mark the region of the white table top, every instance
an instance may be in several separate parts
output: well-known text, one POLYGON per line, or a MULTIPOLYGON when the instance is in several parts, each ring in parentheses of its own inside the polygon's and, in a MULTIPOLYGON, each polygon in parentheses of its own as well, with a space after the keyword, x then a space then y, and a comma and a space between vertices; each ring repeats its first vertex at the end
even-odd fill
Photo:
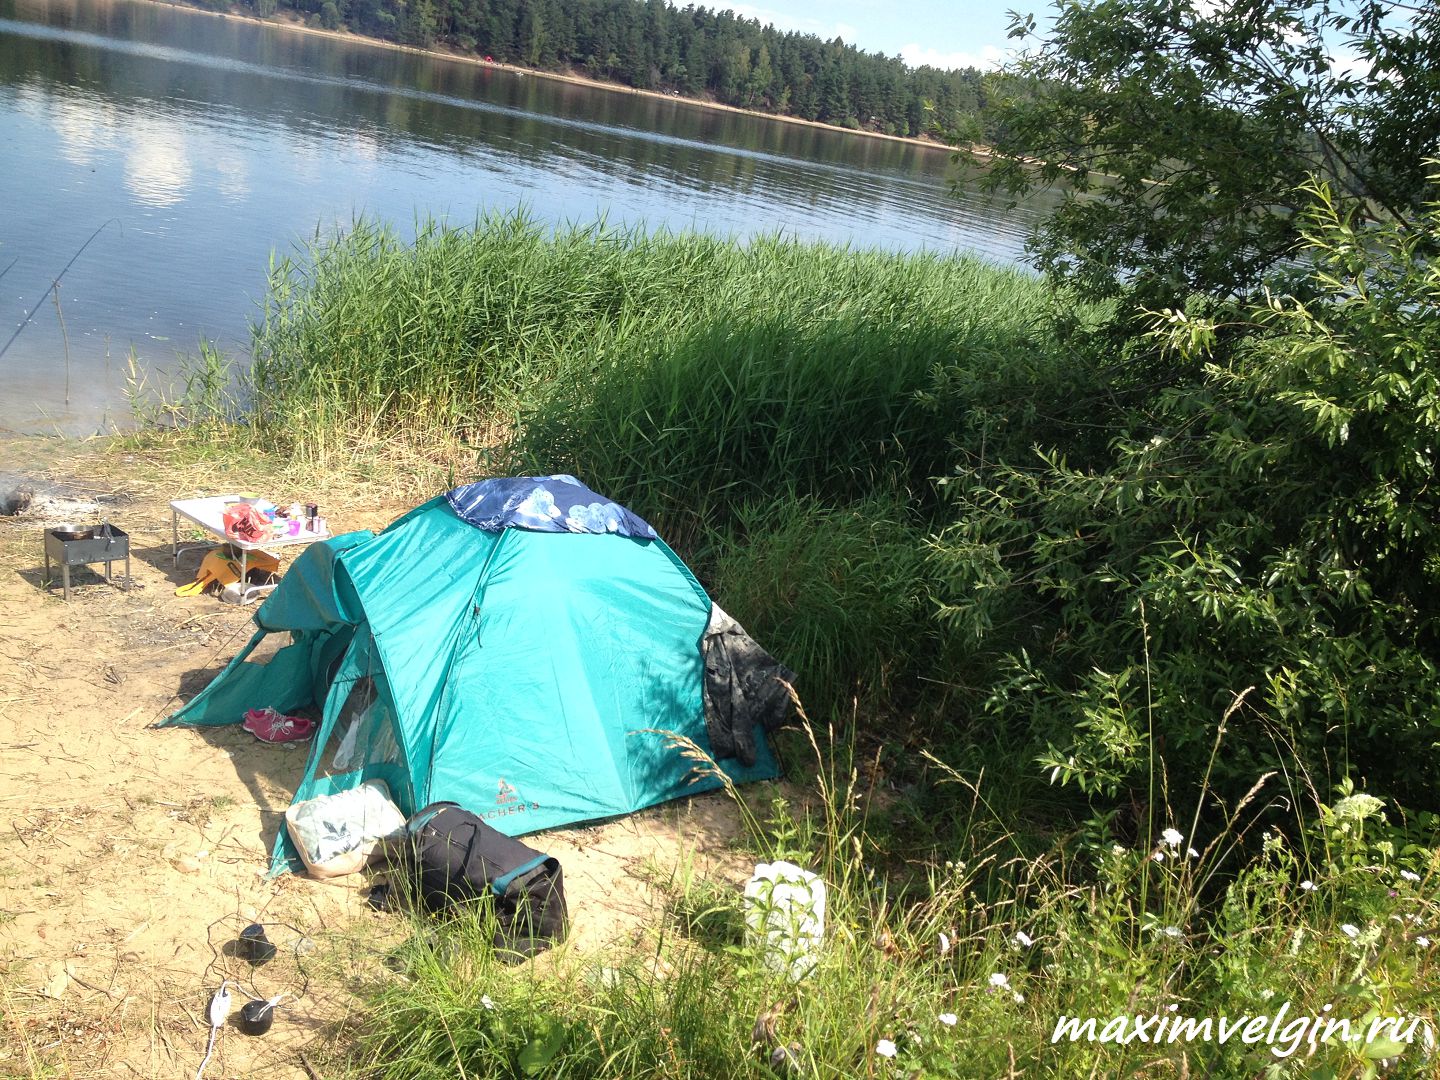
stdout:
POLYGON ((265 538, 257 542, 246 542, 225 535, 223 515, 226 508, 244 501, 237 493, 171 501, 169 505, 173 511, 219 537, 226 542, 242 550, 253 550, 285 546, 309 544, 329 536, 328 532, 313 533, 305 530, 294 536, 287 534, 265 538))

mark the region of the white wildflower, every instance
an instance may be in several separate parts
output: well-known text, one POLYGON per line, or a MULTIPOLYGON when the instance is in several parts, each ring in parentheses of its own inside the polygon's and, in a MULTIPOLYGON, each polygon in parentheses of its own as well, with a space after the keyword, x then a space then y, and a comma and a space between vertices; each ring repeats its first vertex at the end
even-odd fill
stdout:
POLYGON ((1016 931, 1015 938, 1016 943, 1022 947, 1029 948, 1033 943, 1033 939, 1023 931, 1016 931))
POLYGON ((955 1027, 958 1022, 958 1015, 952 1012, 938 1014, 937 1020, 943 1025, 949 1027, 955 1027))
POLYGON ((1178 831, 1172 828, 1168 828, 1162 832, 1162 840, 1172 848, 1177 847, 1183 842, 1183 835, 1178 831))
POLYGON ((1298 955, 1299 951, 1303 944, 1306 934, 1305 928, 1303 926, 1296 929, 1292 937, 1289 948, 1289 955, 1293 957, 1298 955))
POLYGON ((886 1058, 893 1058, 898 1054, 898 1049, 895 1043, 891 1040, 882 1038, 877 1043, 875 1049, 875 1053, 886 1058))
POLYGON ((1383 801, 1373 796, 1363 793, 1358 793, 1339 800, 1332 809, 1334 817, 1342 821, 1363 821, 1378 814, 1384 805, 1383 801))
POLYGON ((1359 937, 1360 933, 1359 929, 1352 924, 1345 923, 1340 926, 1341 931, 1347 936, 1353 940, 1359 937))
POLYGON ((1018 1004, 1024 1004, 1025 998, 1023 994, 1017 991, 1013 993, 1013 1000, 1018 1004))
POLYGON ((1182 932, 1178 926, 1167 926, 1160 929, 1159 933, 1164 936, 1174 939, 1178 939, 1182 936, 1182 932))
POLYGON ((999 989, 1010 989, 1008 977, 1003 973, 997 973, 990 974, 988 980, 989 984, 992 988, 999 989))
POLYGON ((1199 858, 1200 856, 1198 851, 1192 847, 1187 848, 1187 854, 1189 858, 1194 859, 1199 858))
POLYGON ((1163 862, 1165 858, 1164 853, 1158 850, 1152 854, 1151 858, 1157 862, 1163 862))
POLYGON ((1128 849, 1121 845, 1117 844, 1112 845, 1112 854, 1118 857, 1126 854, 1128 849))

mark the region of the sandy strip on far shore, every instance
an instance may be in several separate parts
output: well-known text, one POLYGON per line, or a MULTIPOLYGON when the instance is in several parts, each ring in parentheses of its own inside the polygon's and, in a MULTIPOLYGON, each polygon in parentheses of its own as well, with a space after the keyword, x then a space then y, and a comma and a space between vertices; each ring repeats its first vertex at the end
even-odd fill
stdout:
MULTIPOLYGON (((174 0, 134 0, 219 19, 236 18, 285 31, 321 36, 344 42, 391 50, 573 84, 610 92, 677 102, 711 110, 727 112, 838 133, 891 141, 953 154, 958 147, 933 140, 898 136, 743 108, 665 92, 640 89, 571 74, 551 72, 498 62, 447 50, 418 48, 349 32, 307 26, 295 19, 279 15, 267 19, 241 11, 213 12, 174 0)), ((969 147, 969 152, 989 156, 982 147, 969 147)))

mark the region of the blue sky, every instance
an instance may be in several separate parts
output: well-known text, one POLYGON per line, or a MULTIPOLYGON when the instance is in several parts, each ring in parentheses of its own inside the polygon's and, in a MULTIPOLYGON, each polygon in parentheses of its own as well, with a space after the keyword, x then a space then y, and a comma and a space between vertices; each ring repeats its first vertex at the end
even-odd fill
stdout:
POLYGON ((863 50, 901 56, 912 66, 927 63, 944 68, 965 66, 992 67, 998 65, 1015 43, 1007 40, 1008 8, 1041 15, 1049 4, 1016 0, 988 3, 977 0, 769 0, 733 4, 718 0, 712 6, 775 25, 779 29, 814 33, 828 40, 838 36, 863 50))

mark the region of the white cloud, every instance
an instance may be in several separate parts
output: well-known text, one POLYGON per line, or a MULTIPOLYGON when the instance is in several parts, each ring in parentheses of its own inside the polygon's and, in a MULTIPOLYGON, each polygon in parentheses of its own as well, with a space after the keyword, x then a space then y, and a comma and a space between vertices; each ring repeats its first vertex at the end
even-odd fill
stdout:
POLYGON ((765 25, 771 25, 782 31, 795 31, 807 33, 819 33, 823 25, 820 20, 792 16, 782 12, 746 4, 730 4, 725 6, 737 15, 749 19, 754 19, 765 25))
POLYGON ((944 70, 971 67, 983 70, 1000 67, 1009 57, 1009 52, 993 45, 983 45, 978 53, 967 51, 942 52, 934 47, 912 43, 901 47, 900 57, 911 67, 930 66, 944 70))
MULTIPOLYGON (((847 44, 868 52, 887 52, 862 39, 862 30, 851 23, 798 15, 755 4, 727 4, 721 7, 733 11, 739 16, 773 26, 781 32, 795 32, 814 35, 827 42, 839 37, 847 44)), ((964 67, 987 69, 1000 67, 1010 56, 1012 52, 992 45, 982 46, 978 52, 964 51, 945 52, 935 47, 909 44, 902 47, 898 53, 907 65, 914 67, 929 65, 946 70, 964 67)), ((884 7, 884 4, 863 4, 862 7, 884 7)), ((872 26, 869 31, 873 39, 875 31, 872 26)))
POLYGON ((1334 50, 1328 58, 1332 73, 1339 78, 1345 76, 1363 78, 1371 73, 1372 65, 1371 61, 1363 57, 1353 49, 1342 46, 1334 50))
POLYGON ((744 18, 757 20, 763 25, 772 25, 781 32, 792 31, 807 34, 813 34, 827 41, 840 37, 848 44, 856 44, 859 31, 852 25, 841 22, 829 22, 819 19, 795 16, 779 11, 747 4, 725 4, 725 8, 744 18))

